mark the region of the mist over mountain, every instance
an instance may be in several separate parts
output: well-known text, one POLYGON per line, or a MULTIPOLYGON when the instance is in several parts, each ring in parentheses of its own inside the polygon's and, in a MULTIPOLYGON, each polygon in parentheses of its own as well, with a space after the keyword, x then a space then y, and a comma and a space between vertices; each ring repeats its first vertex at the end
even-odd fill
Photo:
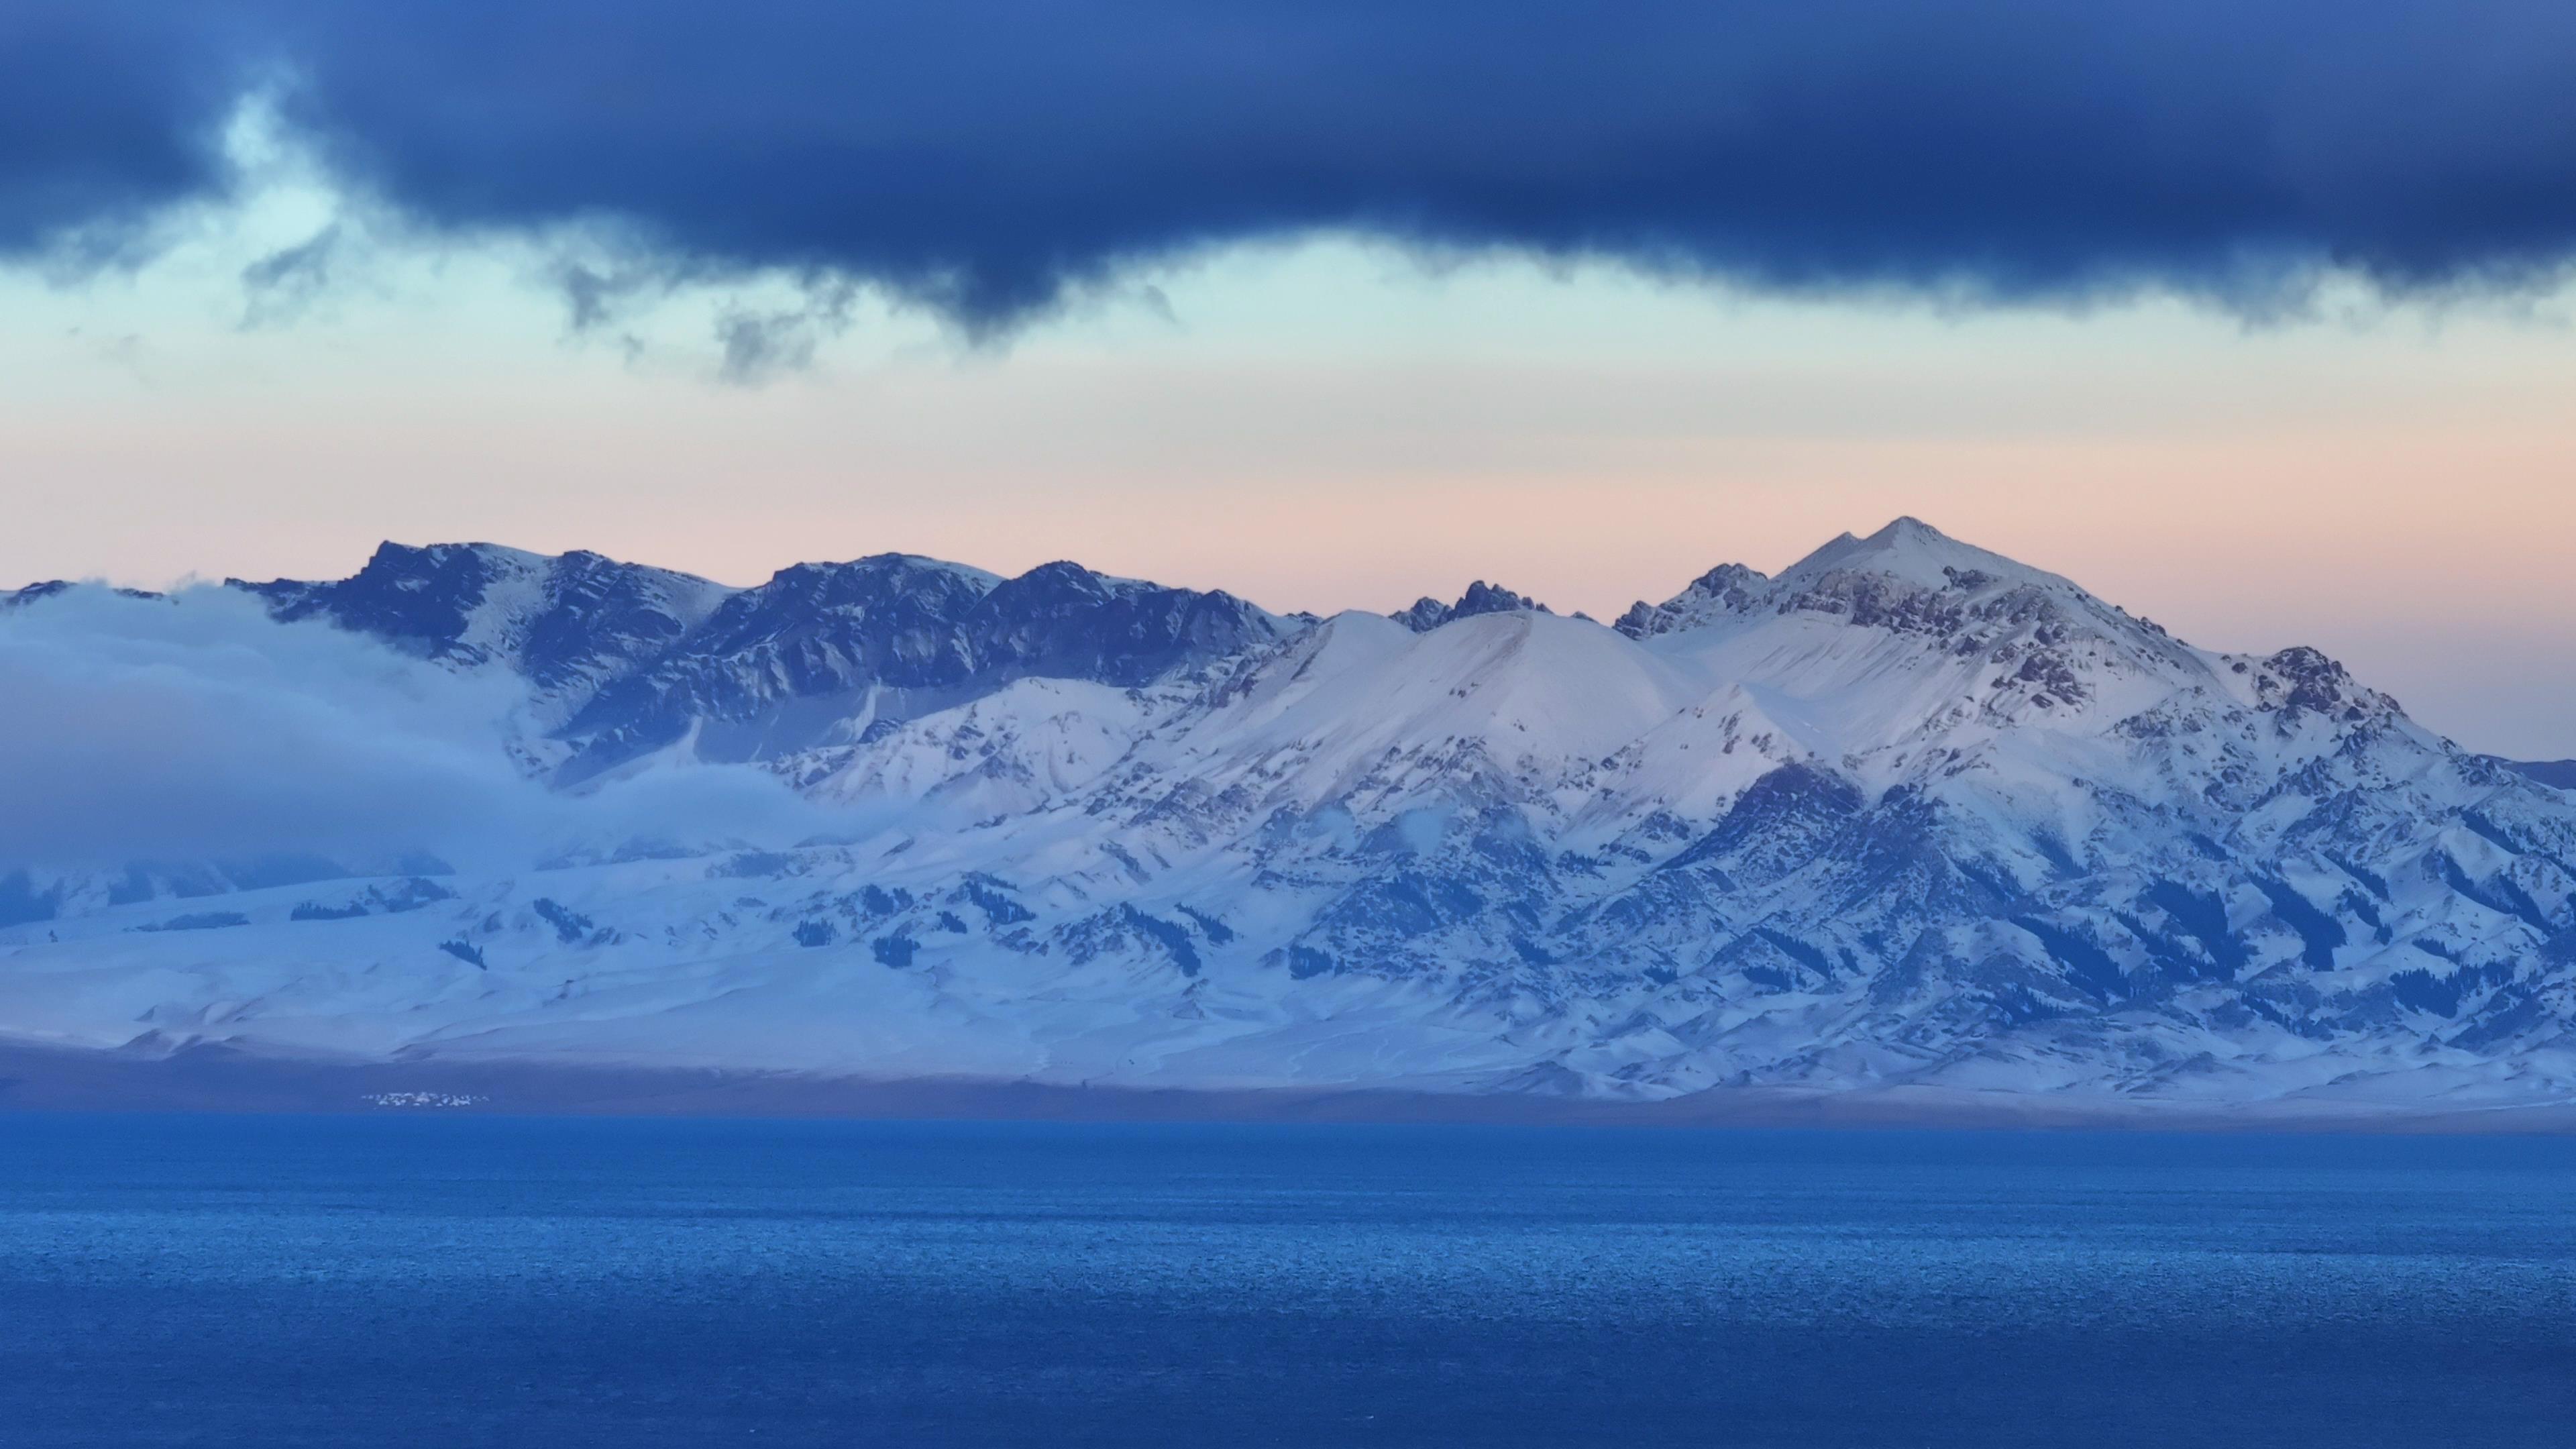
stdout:
POLYGON ((1905 520, 1829 543, 1775 577, 1729 563, 1603 627, 1480 582, 1456 603, 1312 619, 1055 562, 1012 579, 908 554, 795 566, 745 590, 589 554, 387 544, 348 580, 235 584, 159 599, 40 584, 0 607, 1 754, 0 1035, 79 1047, 786 1070, 831 1076, 1198 1088, 1369 1087, 1653 1100, 1750 1086, 1860 1092, 1900 1086, 2086 1101, 2442 1110, 2563 1100, 2576 1076, 2576 801, 2565 769, 2466 752, 2311 648, 2239 656, 2200 649, 2058 577, 1905 520))
POLYGON ((2532 762, 2506 762, 2514 769, 2536 780, 2559 789, 2576 791, 2576 759, 2567 760, 2532 762))

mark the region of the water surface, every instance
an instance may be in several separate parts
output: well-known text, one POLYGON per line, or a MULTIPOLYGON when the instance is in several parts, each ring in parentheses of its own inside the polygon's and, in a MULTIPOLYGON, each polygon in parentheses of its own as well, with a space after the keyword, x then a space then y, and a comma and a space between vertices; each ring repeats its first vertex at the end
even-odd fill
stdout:
POLYGON ((1082 1445, 2404 1446, 2576 1444, 2576 1141, 2525 1139, 545 1120, 393 1113, 378 1117, 0 1117, 0 1444, 54 1445, 1082 1445))

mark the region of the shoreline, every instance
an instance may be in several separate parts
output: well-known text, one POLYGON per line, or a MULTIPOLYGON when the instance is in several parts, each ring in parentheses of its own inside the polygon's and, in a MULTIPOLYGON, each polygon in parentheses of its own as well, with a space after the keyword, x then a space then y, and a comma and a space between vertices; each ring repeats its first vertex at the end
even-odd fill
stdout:
POLYGON ((2403 1107, 2283 1098, 2238 1106, 2035 1096, 1907 1086, 1877 1089, 1726 1088, 1651 1102, 1360 1087, 1181 1089, 962 1079, 875 1080, 794 1072, 435 1058, 394 1061, 255 1054, 213 1045, 158 1054, 0 1042, 0 1113, 51 1112, 805 1118, 896 1120, 1605 1127, 2234 1132, 2475 1135, 2576 1133, 2576 1101, 2469 1108, 2403 1107), (385 1105, 369 1099, 385 1095, 464 1099, 465 1105, 385 1105))

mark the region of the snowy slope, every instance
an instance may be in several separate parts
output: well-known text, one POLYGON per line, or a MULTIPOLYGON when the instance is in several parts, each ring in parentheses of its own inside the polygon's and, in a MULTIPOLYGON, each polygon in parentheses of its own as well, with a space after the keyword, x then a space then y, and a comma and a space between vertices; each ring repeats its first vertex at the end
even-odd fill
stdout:
MULTIPOLYGON (((471 606, 331 617, 475 667, 518 668, 544 700, 590 691, 553 729, 564 757, 612 769, 650 753, 756 761, 825 809, 833 825, 795 848, 597 849, 551 869, 311 882, 187 899, 44 896, 34 875, 0 891, 0 1030, 70 1044, 171 1043, 1169 1086, 1356 1085, 1656 1098, 1750 1084, 1852 1089, 1896 1084, 2218 1106, 2284 1100, 2389 1110, 2559 1101, 2576 1086, 2576 798, 2431 734, 2314 650, 2241 657, 2196 649, 2067 581, 1905 521, 1840 538, 1773 578, 1728 565, 1606 627, 1507 602, 1309 621, 1056 564, 1013 581, 906 555, 796 569, 739 594, 635 584, 676 627, 654 653, 634 625, 601 630, 569 671, 529 654, 538 598, 579 626, 611 611, 538 586, 557 565, 493 552, 471 606)), ((312 610, 322 586, 272 587, 278 608, 312 610)))

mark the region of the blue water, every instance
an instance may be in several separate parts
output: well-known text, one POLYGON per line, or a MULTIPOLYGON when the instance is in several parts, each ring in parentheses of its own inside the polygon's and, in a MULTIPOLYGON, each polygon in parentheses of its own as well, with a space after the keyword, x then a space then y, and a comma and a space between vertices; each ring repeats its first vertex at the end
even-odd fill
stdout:
POLYGON ((2576 1143, 2549 1140, 950 1125, 451 1118, 180 1118, 0 1116, 0 1442, 9 1445, 1128 1445, 2367 1446, 2576 1445, 2576 1143))

